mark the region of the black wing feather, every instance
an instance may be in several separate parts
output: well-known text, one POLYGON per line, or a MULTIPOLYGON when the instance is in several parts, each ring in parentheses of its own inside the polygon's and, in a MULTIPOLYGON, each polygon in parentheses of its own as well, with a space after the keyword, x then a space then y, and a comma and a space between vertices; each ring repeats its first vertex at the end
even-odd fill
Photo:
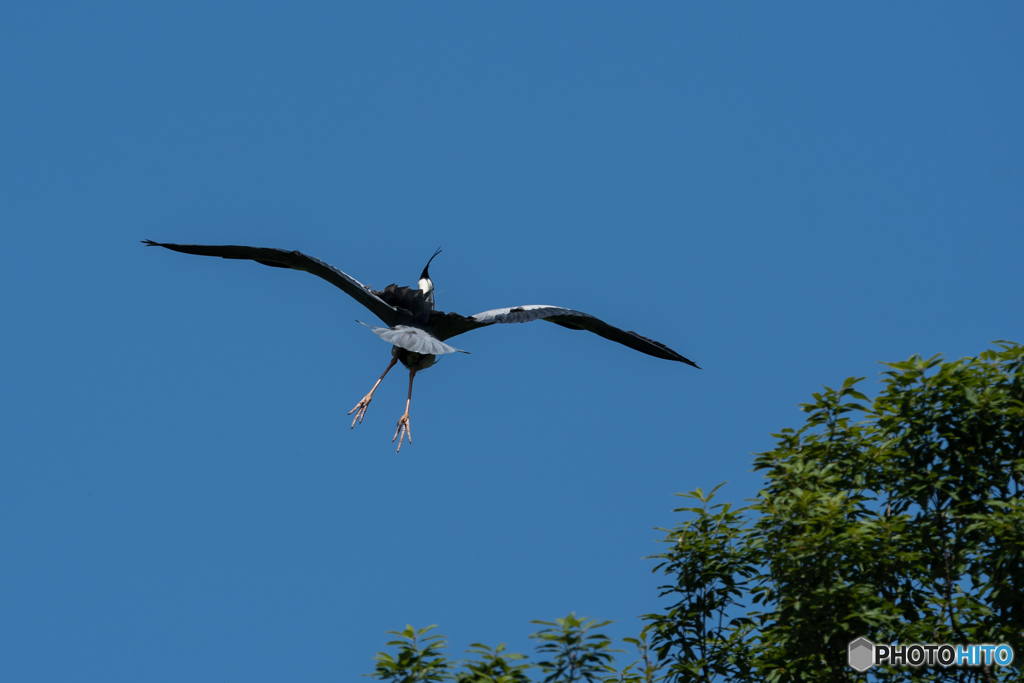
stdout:
POLYGON ((383 322, 390 327, 406 323, 411 316, 405 311, 401 311, 385 302, 352 277, 320 260, 297 251, 289 251, 281 249, 228 245, 186 245, 156 242, 149 240, 143 240, 147 246, 160 246, 176 252, 230 259, 251 260, 267 266, 292 269, 311 273, 333 284, 367 308, 383 322))

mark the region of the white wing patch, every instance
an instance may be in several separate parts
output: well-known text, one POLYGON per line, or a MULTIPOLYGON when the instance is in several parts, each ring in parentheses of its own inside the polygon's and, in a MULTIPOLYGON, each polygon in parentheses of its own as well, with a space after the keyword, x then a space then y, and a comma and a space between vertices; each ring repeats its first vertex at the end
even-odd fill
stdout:
POLYGON ((594 317, 585 313, 560 307, 548 305, 527 305, 518 307, 495 309, 472 315, 471 319, 478 322, 488 324, 515 323, 523 323, 555 316, 572 316, 590 318, 594 317))
POLYGON ((389 343, 412 352, 427 355, 441 355, 454 352, 470 353, 453 347, 442 342, 428 332, 420 328, 402 325, 398 325, 393 328, 386 328, 376 327, 357 321, 368 327, 385 341, 389 343))

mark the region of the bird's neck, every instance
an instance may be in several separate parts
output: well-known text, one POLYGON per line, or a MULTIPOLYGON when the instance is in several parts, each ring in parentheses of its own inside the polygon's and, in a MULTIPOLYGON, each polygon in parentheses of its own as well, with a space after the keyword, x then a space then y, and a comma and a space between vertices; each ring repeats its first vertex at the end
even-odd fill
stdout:
POLYGON ((421 278, 418 283, 418 287, 423 294, 425 299, 433 304, 433 294, 434 288, 431 280, 427 278, 421 278))

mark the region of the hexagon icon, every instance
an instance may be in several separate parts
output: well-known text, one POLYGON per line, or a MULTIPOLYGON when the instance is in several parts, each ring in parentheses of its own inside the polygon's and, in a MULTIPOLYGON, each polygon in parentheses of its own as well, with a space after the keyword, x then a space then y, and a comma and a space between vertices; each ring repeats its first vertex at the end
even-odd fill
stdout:
POLYGON ((874 666, 874 644, 862 637, 851 642, 848 647, 848 660, 849 666, 859 672, 863 672, 874 666))

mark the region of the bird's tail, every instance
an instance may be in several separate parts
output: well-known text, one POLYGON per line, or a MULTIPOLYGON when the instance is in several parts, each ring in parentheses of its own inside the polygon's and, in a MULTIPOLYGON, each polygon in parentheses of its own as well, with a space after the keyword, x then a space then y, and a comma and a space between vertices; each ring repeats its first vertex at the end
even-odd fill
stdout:
POLYGON ((415 353, 426 355, 441 355, 455 352, 470 353, 446 344, 425 330, 415 327, 400 325, 390 328, 376 327, 356 320, 361 324, 369 328, 386 342, 415 353))

